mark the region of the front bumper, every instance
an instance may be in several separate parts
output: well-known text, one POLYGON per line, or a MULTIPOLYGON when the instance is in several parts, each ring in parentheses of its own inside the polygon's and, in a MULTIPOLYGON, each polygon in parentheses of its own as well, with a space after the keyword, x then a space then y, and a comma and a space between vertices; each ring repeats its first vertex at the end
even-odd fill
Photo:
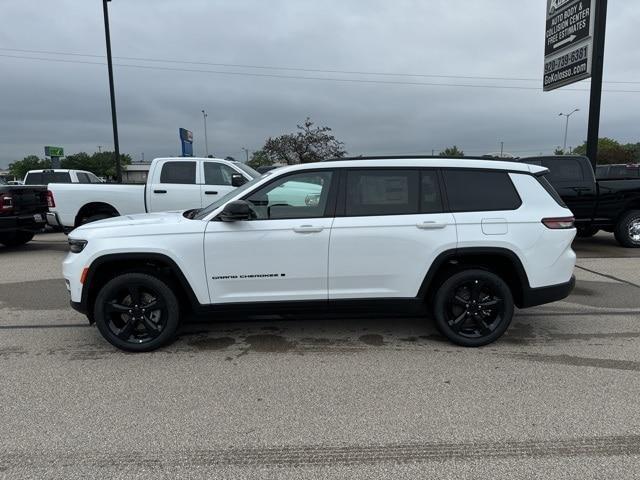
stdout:
POLYGON ((549 303, 561 300, 569 296, 575 285, 576 280, 574 275, 572 275, 571 279, 565 283, 549 286, 537 288, 526 288, 523 292, 521 305, 518 306, 521 308, 525 308, 549 303))

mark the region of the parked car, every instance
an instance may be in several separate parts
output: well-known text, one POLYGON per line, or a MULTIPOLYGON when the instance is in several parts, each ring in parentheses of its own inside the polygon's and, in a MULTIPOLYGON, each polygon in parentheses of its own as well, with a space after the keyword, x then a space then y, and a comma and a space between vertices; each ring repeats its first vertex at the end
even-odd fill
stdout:
POLYGON ((43 170, 30 170, 25 176, 23 184, 28 185, 47 185, 51 183, 81 183, 85 184, 92 183, 102 183, 100 179, 95 175, 88 171, 68 169, 45 169, 43 170))
POLYGON ((73 308, 87 315, 109 342, 124 350, 148 352, 172 340, 181 319, 189 312, 219 316, 303 312, 382 312, 424 314, 431 312, 440 331, 451 341, 462 346, 480 346, 500 338, 511 322, 515 306, 525 308, 566 298, 574 284, 575 253, 570 248, 576 232, 572 216, 545 179, 546 168, 521 163, 447 158, 350 159, 283 167, 252 180, 206 207, 184 212, 131 215, 83 225, 69 234, 70 251, 62 265, 73 308), (295 192, 295 201, 284 200, 288 192, 295 192))
POLYGON ((48 223, 52 226, 70 230, 86 223, 107 218, 130 214, 199 208, 205 206, 246 182, 261 176, 258 172, 240 162, 211 158, 193 158, 156 158, 151 164, 146 184, 113 184, 85 185, 52 183, 48 186, 51 193, 52 203, 48 217, 48 223))
POLYGON ((19 180, 9 180, 11 181, 7 181, 7 185, 24 185, 24 182, 19 180))
POLYGON ((610 164, 608 165, 598 165, 596 168, 596 179, 618 179, 631 178, 640 179, 640 164, 610 164))
POLYGON ((45 186, 23 186, 7 185, 4 179, 0 178, 0 244, 11 247, 21 245, 30 241, 38 230, 44 228, 47 209, 47 191, 45 186))
POLYGON ((575 216, 578 236, 589 237, 601 230, 614 233, 616 239, 619 244, 626 247, 640 247, 640 179, 596 179, 588 157, 578 156, 544 156, 523 158, 521 161, 531 164, 542 165, 550 170, 548 177, 550 183, 557 191, 561 198, 575 216))

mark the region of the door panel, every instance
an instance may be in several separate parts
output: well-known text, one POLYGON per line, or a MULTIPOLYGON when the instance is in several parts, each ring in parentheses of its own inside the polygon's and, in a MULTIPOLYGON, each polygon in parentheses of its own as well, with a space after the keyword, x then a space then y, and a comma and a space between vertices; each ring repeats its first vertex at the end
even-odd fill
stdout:
POLYGON ((346 217, 336 218, 332 228, 330 244, 329 275, 329 299, 381 297, 415 297, 428 269, 438 255, 445 250, 456 247, 456 229, 452 213, 447 213, 365 217, 346 217))
POLYGON ((197 185, 199 177, 196 161, 179 160, 181 161, 168 161, 159 166, 153 178, 147 186, 149 198, 148 208, 150 212, 156 212, 197 208, 202 207, 201 194, 201 186, 197 185))
POLYGON ((201 175, 205 182, 200 186, 201 194, 201 206, 204 207, 214 202, 234 189, 232 185, 232 175, 240 173, 227 165, 218 162, 210 161, 203 161, 202 166, 203 170, 201 175))
POLYGON ((245 199, 251 206, 254 220, 230 222, 210 221, 205 234, 205 257, 211 301, 215 303, 299 300, 327 300, 328 249, 332 222, 331 199, 336 194, 331 187, 333 172, 329 170, 301 172, 278 178, 248 195, 245 199))
POLYGON ((209 222, 205 236, 205 258, 210 297, 213 303, 245 302, 291 300, 327 300, 327 270, 328 248, 332 218, 309 218, 228 222, 214 221, 209 222))

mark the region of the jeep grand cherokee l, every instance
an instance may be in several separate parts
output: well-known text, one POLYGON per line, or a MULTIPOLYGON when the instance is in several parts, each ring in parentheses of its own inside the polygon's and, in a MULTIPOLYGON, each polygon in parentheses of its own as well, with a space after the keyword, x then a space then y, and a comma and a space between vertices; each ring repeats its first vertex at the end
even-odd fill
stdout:
POLYGON ((70 251, 62 265, 73 307, 86 314, 109 343, 129 351, 149 351, 171 342, 186 312, 212 316, 305 312, 407 312, 433 317, 439 330, 451 341, 462 346, 480 346, 498 339, 509 326, 516 306, 524 308, 565 298, 573 288, 575 255, 570 246, 576 233, 571 212, 557 200, 557 196, 544 177, 547 169, 536 165, 487 160, 385 157, 352 159, 282 167, 247 183, 205 208, 182 212, 130 215, 95 222, 76 229, 69 235, 70 251))

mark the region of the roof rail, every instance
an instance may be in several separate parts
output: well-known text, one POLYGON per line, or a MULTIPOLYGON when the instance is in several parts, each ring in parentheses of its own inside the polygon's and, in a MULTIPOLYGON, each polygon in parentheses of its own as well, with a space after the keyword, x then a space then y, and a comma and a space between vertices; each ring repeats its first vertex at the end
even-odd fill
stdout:
POLYGON ((451 157, 436 155, 387 155, 367 156, 359 155, 361 156, 356 156, 326 159, 322 161, 342 161, 365 160, 381 160, 404 159, 444 159, 448 158, 478 160, 492 160, 515 161, 518 159, 514 158, 507 158, 495 157, 490 155, 474 156, 451 157))

